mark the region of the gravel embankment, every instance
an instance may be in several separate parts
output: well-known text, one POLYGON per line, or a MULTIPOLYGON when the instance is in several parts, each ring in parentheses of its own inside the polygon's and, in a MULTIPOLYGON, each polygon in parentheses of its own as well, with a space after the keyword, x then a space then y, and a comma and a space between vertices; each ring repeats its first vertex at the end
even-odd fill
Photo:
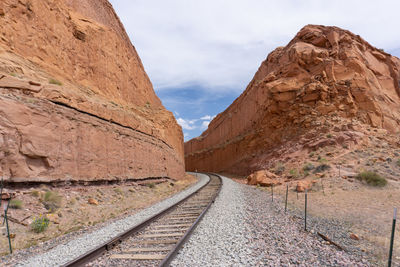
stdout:
MULTIPOLYGON (((192 235, 170 266, 371 266, 360 254, 341 251, 328 244, 316 235, 314 231, 305 232, 303 224, 298 214, 284 214, 282 203, 277 200, 272 204, 270 194, 256 188, 238 184, 227 178, 223 178, 223 187, 213 206, 209 210, 192 235)), ((311 224, 317 219, 311 219, 309 229, 314 228, 311 224)), ((326 227, 339 227, 336 225, 326 225, 326 227)))
POLYGON ((64 244, 61 244, 44 253, 27 259, 19 263, 17 266, 25 266, 29 267, 44 266, 59 266, 63 265, 85 253, 91 250, 122 233, 130 228, 135 226, 146 220, 155 214, 165 209, 184 198, 208 182, 209 177, 201 174, 197 174, 199 181, 193 186, 183 191, 136 214, 114 222, 107 226, 87 234, 81 236, 64 244))

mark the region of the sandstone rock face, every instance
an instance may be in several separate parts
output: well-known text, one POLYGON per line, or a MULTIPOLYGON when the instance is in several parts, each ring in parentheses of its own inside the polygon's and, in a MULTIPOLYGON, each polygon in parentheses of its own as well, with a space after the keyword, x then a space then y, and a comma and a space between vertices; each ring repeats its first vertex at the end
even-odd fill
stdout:
POLYGON ((247 175, 254 171, 271 167, 268 162, 278 157, 296 153, 301 150, 315 150, 322 146, 337 144, 348 146, 358 142, 364 136, 358 129, 362 124, 378 128, 383 128, 392 133, 400 133, 400 60, 372 46, 360 37, 340 28, 314 25, 308 25, 302 29, 286 47, 279 47, 269 54, 246 89, 234 103, 212 121, 206 131, 199 137, 185 143, 185 160, 187 170, 221 171, 234 174, 247 175), (330 131, 338 132, 334 138, 319 139, 320 133, 326 133, 330 131))
POLYGON ((30 181, 121 179, 156 177, 183 178, 184 172, 182 130, 171 113, 164 108, 155 93, 139 58, 122 25, 108 1, 104 0, 20 0, 5 0, 0 3, 0 23, 2 28, 0 43, 0 174, 8 180, 17 182, 30 181))

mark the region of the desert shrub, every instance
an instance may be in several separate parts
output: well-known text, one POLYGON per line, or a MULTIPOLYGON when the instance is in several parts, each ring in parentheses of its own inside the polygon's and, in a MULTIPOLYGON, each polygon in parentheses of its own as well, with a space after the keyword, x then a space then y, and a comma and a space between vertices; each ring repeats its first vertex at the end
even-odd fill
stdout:
POLYGON ((35 197, 39 197, 40 195, 39 191, 35 190, 31 192, 31 195, 35 197))
POLYGON ((46 230, 48 226, 50 221, 49 220, 46 216, 39 216, 39 217, 34 219, 30 226, 31 226, 32 231, 37 232, 35 233, 40 233, 46 230))
POLYGON ((331 168, 328 164, 322 164, 318 166, 314 169, 314 173, 318 173, 323 172, 331 168))
POLYGON ((332 138, 332 134, 327 134, 327 138, 332 138))
POLYGON ((310 163, 308 163, 303 166, 303 171, 307 172, 313 169, 314 169, 314 165, 310 163))
POLYGON ((61 86, 63 84, 61 82, 55 79, 51 78, 50 80, 49 78, 49 83, 52 84, 61 86))
POLYGON ((278 162, 275 167, 273 171, 274 173, 280 175, 278 174, 282 174, 285 170, 285 166, 282 164, 284 163, 278 162))
POLYGON ((318 156, 318 159, 319 163, 327 163, 328 161, 326 158, 318 156))
POLYGON ((387 180, 386 179, 375 172, 369 171, 362 171, 364 172, 359 173, 356 178, 361 181, 363 181, 372 186, 382 187, 386 185, 387 184, 387 180))
POLYGON ((154 183, 150 183, 146 185, 148 186, 148 187, 152 189, 156 186, 155 185, 154 183))
POLYGON ((114 191, 115 193, 119 194, 123 194, 123 191, 119 188, 115 188, 114 191))
POLYGON ((400 159, 397 160, 397 164, 400 168, 400 159))
POLYGON ((297 178, 299 175, 299 173, 297 169, 291 169, 289 172, 289 173, 292 177, 297 178))
POLYGON ((21 209, 23 205, 23 202, 20 200, 16 199, 12 199, 9 204, 9 207, 13 209, 21 209))
POLYGON ((57 192, 51 191, 47 191, 44 196, 43 203, 46 209, 53 212, 57 210, 61 205, 62 198, 57 192))

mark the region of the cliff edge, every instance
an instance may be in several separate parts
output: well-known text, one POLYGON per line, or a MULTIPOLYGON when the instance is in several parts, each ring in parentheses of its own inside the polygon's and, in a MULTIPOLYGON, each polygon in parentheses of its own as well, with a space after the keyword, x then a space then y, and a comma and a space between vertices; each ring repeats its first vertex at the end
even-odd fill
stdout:
POLYGON ((17 1, 5 0, 0 3, 0 22, 2 29, 0 39, 0 173, 9 182, 81 180, 85 181, 160 177, 183 178, 184 172, 182 130, 171 113, 164 108, 155 93, 138 55, 110 3, 105 0, 23 0, 17 1))
POLYGON ((244 92, 223 112, 216 117, 202 135, 185 143, 185 160, 187 170, 223 172, 242 175, 247 175, 254 171, 271 168, 279 160, 283 161, 295 157, 299 157, 324 146, 333 145, 340 145, 344 147, 357 143, 368 135, 367 128, 383 129, 389 134, 400 133, 400 60, 369 44, 359 36, 341 28, 316 25, 307 25, 284 47, 279 47, 269 54, 244 92))

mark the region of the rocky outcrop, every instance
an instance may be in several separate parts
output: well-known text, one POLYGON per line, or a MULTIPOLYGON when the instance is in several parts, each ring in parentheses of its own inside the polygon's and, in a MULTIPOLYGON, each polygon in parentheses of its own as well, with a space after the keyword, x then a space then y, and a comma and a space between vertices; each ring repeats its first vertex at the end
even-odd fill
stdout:
POLYGON ((296 153, 301 150, 310 151, 315 150, 322 146, 338 144, 345 146, 357 143, 364 135, 356 130, 363 125, 367 125, 378 128, 383 128, 392 133, 400 133, 400 60, 372 46, 360 37, 340 28, 314 25, 308 25, 302 29, 286 47, 279 47, 269 54, 244 92, 223 112, 216 117, 202 135, 185 143, 185 160, 187 170, 196 170, 219 171, 236 174, 247 175, 254 171, 271 167, 270 162, 279 157, 283 158, 287 155, 296 153), (321 135, 335 130, 335 138, 328 136, 321 140, 321 135))
POLYGON ((250 185, 270 186, 283 184, 282 183, 282 181, 279 181, 279 177, 276 175, 266 170, 262 170, 254 172, 247 177, 247 184, 250 185))
POLYGON ((183 177, 184 173, 182 130, 171 113, 164 108, 155 93, 139 58, 122 25, 108 1, 104 0, 57 0, 53 1, 23 0, 19 1, 5 0, 0 3, 0 22, 2 29, 0 40, 0 174, 10 181, 34 181, 120 179, 129 179, 166 176, 178 179, 183 177))

